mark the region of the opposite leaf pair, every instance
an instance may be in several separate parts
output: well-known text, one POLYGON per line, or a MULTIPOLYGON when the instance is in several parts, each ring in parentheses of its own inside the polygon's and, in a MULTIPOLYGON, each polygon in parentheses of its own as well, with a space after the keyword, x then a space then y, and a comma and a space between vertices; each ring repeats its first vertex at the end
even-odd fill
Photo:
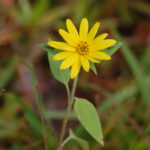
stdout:
MULTIPOLYGON (((84 70, 88 72, 91 68, 94 73, 97 74, 97 72, 94 63, 98 63, 102 60, 108 60, 110 59, 112 54, 116 52, 120 47, 123 44, 120 42, 116 44, 116 41, 112 39, 105 39, 108 35, 105 33, 99 36, 94 39, 100 24, 96 23, 92 28, 88 34, 88 23, 87 19, 83 18, 81 22, 79 31, 79 35, 75 27, 72 22, 68 19, 67 19, 66 23, 68 31, 68 32, 65 31, 61 29, 59 31, 60 34, 64 39, 67 43, 63 42, 50 41, 48 44, 57 49, 52 49, 51 47, 47 47, 47 45, 41 45, 41 49, 42 48, 48 52, 48 58, 50 66, 51 71, 53 75, 56 79, 62 83, 67 87, 71 77, 71 79, 76 77, 78 74, 80 70, 81 66, 82 66, 84 70), (111 46, 113 46, 112 48, 106 49, 107 48, 111 46), (63 52, 58 52, 59 50, 63 50, 63 52), (70 68, 71 66, 71 70, 70 72, 70 68), (114 46, 112 45, 117 44, 114 46)), ((104 144, 102 130, 101 125, 99 120, 99 116, 93 104, 88 101, 88 100, 80 98, 76 98, 75 101, 74 106, 74 110, 79 120, 83 126, 87 131, 95 140, 103 145, 104 144)), ((77 142, 85 143, 80 141, 82 141, 82 140, 75 137, 74 137, 72 133, 66 140, 69 138, 73 138, 77 140, 79 141, 77 142)), ((71 100, 73 101, 74 100, 74 96, 73 94, 71 100)), ((71 102, 71 107, 73 103, 74 102, 71 102)))

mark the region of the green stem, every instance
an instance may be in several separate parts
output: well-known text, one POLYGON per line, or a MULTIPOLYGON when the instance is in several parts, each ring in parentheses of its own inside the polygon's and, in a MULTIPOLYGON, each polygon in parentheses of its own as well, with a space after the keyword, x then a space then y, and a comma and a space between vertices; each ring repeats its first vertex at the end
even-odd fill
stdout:
POLYGON ((59 146, 58 145, 58 150, 62 150, 62 145, 64 138, 67 124, 69 117, 69 115, 71 111, 72 106, 74 99, 75 92, 77 85, 78 75, 74 80, 72 88, 72 89, 70 97, 68 94, 68 104, 66 112, 66 115, 64 119, 61 132, 59 146))
POLYGON ((45 150, 48 150, 48 146, 46 134, 45 124, 43 110, 42 109, 42 105, 40 97, 40 94, 39 89, 37 84, 36 86, 38 94, 38 98, 40 107, 40 112, 42 125, 43 133, 44 140, 45 150))
POLYGON ((70 97, 70 92, 68 84, 65 85, 66 87, 68 97, 68 101, 70 97))

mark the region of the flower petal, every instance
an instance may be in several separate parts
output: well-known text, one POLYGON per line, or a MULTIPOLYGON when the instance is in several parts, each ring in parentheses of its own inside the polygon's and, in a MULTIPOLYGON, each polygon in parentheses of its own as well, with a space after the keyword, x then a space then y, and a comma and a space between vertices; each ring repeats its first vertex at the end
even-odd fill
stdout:
POLYGON ((65 59, 71 55, 73 53, 71 52, 61 52, 53 56, 53 60, 60 60, 65 59))
POLYGON ((71 65, 75 62, 77 55, 78 54, 74 53, 66 59, 61 63, 60 68, 61 70, 69 68, 71 66, 73 66, 71 65))
POLYGON ((81 65, 79 59, 79 57, 76 57, 75 61, 72 66, 70 76, 71 74, 71 79, 75 78, 78 74, 80 70, 81 65))
POLYGON ((88 20, 85 18, 83 18, 80 24, 79 35, 80 33, 80 39, 81 41, 85 41, 87 39, 88 31, 88 20))
POLYGON ((70 51, 75 51, 75 48, 71 46, 64 42, 50 41, 49 40, 48 45, 50 45, 52 47, 56 48, 56 49, 70 51))
POLYGON ((100 52, 96 51, 98 52, 94 52, 90 55, 93 57, 99 59, 106 60, 110 60, 112 58, 110 56, 103 52, 100 52))
POLYGON ((86 72, 89 72, 90 66, 89 62, 87 58, 83 56, 80 56, 80 61, 83 68, 86 72))
POLYGON ((74 40, 72 38, 69 33, 62 29, 59 29, 59 33, 68 44, 72 46, 76 46, 76 44, 74 40))
POLYGON ((76 41, 79 40, 79 35, 76 28, 70 19, 67 19, 66 22, 66 24, 68 31, 70 34, 76 41))
POLYGON ((90 49, 97 50, 102 50, 110 47, 117 43, 117 41, 113 39, 108 39, 104 40, 97 40, 93 42, 91 47, 93 47, 90 49))
POLYGON ((95 38, 92 42, 92 44, 97 43, 104 40, 108 35, 107 33, 104 33, 100 35, 95 38))
POLYGON ((97 32, 100 25, 100 22, 99 22, 95 23, 95 24, 91 29, 88 35, 88 41, 94 40, 93 39, 95 36, 97 32))

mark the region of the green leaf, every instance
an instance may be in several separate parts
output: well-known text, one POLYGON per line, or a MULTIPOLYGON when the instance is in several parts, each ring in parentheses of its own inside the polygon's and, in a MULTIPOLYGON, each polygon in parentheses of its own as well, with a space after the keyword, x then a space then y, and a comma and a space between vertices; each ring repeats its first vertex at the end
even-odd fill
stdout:
POLYGON ((48 58, 50 66, 51 71, 53 75, 56 79, 57 80, 66 85, 67 85, 70 79, 70 69, 60 70, 60 67, 61 61, 54 61, 53 58, 54 54, 55 54, 59 51, 56 49, 54 49, 50 47, 51 46, 45 44, 41 44, 40 47, 46 51, 48 52, 48 58))
POLYGON ((93 104, 88 101, 88 100, 80 98, 76 98, 74 106, 74 110, 79 120, 84 127, 91 136, 98 142, 103 145, 104 143, 103 139, 103 135, 101 125, 98 114, 93 104))
POLYGON ((90 67, 95 74, 97 75, 97 71, 95 66, 93 62, 90 61, 90 67))
POLYGON ((49 45, 45 44, 40 44, 39 47, 48 52, 52 52, 53 51, 51 47, 49 45))
POLYGON ((54 61, 52 57, 53 57, 53 54, 50 52, 48 52, 48 58, 50 66, 51 71, 53 75, 57 80, 66 85, 67 85, 70 79, 70 69, 60 70, 60 67, 61 61, 54 61))
POLYGON ((123 43, 122 42, 118 42, 116 45, 110 48, 103 50, 101 51, 104 52, 110 56, 111 56, 120 48, 123 43))
POLYGON ((70 141, 71 140, 75 140, 77 143, 82 149, 83 150, 89 150, 89 145, 87 141, 81 138, 76 136, 71 129, 69 132, 69 136, 63 143, 63 148, 64 146, 64 145, 70 141))

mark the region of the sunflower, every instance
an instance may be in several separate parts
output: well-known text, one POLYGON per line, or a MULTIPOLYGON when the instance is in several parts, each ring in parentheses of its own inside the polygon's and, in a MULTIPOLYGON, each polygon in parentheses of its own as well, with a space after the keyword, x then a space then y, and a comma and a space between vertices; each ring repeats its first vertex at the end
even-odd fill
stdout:
POLYGON ((88 31, 88 20, 85 18, 83 18, 80 24, 79 33, 78 32, 76 28, 70 19, 66 19, 66 24, 68 31, 67 33, 64 29, 59 29, 59 33, 66 42, 54 41, 50 41, 49 40, 48 45, 57 49, 62 50, 62 52, 58 53, 57 54, 53 56, 53 60, 63 60, 63 61, 60 66, 61 71, 62 70, 71 67, 71 71, 70 73, 71 79, 75 78, 78 74, 80 70, 81 66, 82 66, 85 71, 89 73, 90 67, 90 61, 93 63, 100 63, 100 60, 110 60, 111 58, 110 56, 105 53, 101 51, 116 44, 116 40, 112 39, 104 39, 109 35, 106 33, 102 34, 98 36, 95 38, 97 32, 100 25, 100 22, 96 22, 89 32, 88 31))

